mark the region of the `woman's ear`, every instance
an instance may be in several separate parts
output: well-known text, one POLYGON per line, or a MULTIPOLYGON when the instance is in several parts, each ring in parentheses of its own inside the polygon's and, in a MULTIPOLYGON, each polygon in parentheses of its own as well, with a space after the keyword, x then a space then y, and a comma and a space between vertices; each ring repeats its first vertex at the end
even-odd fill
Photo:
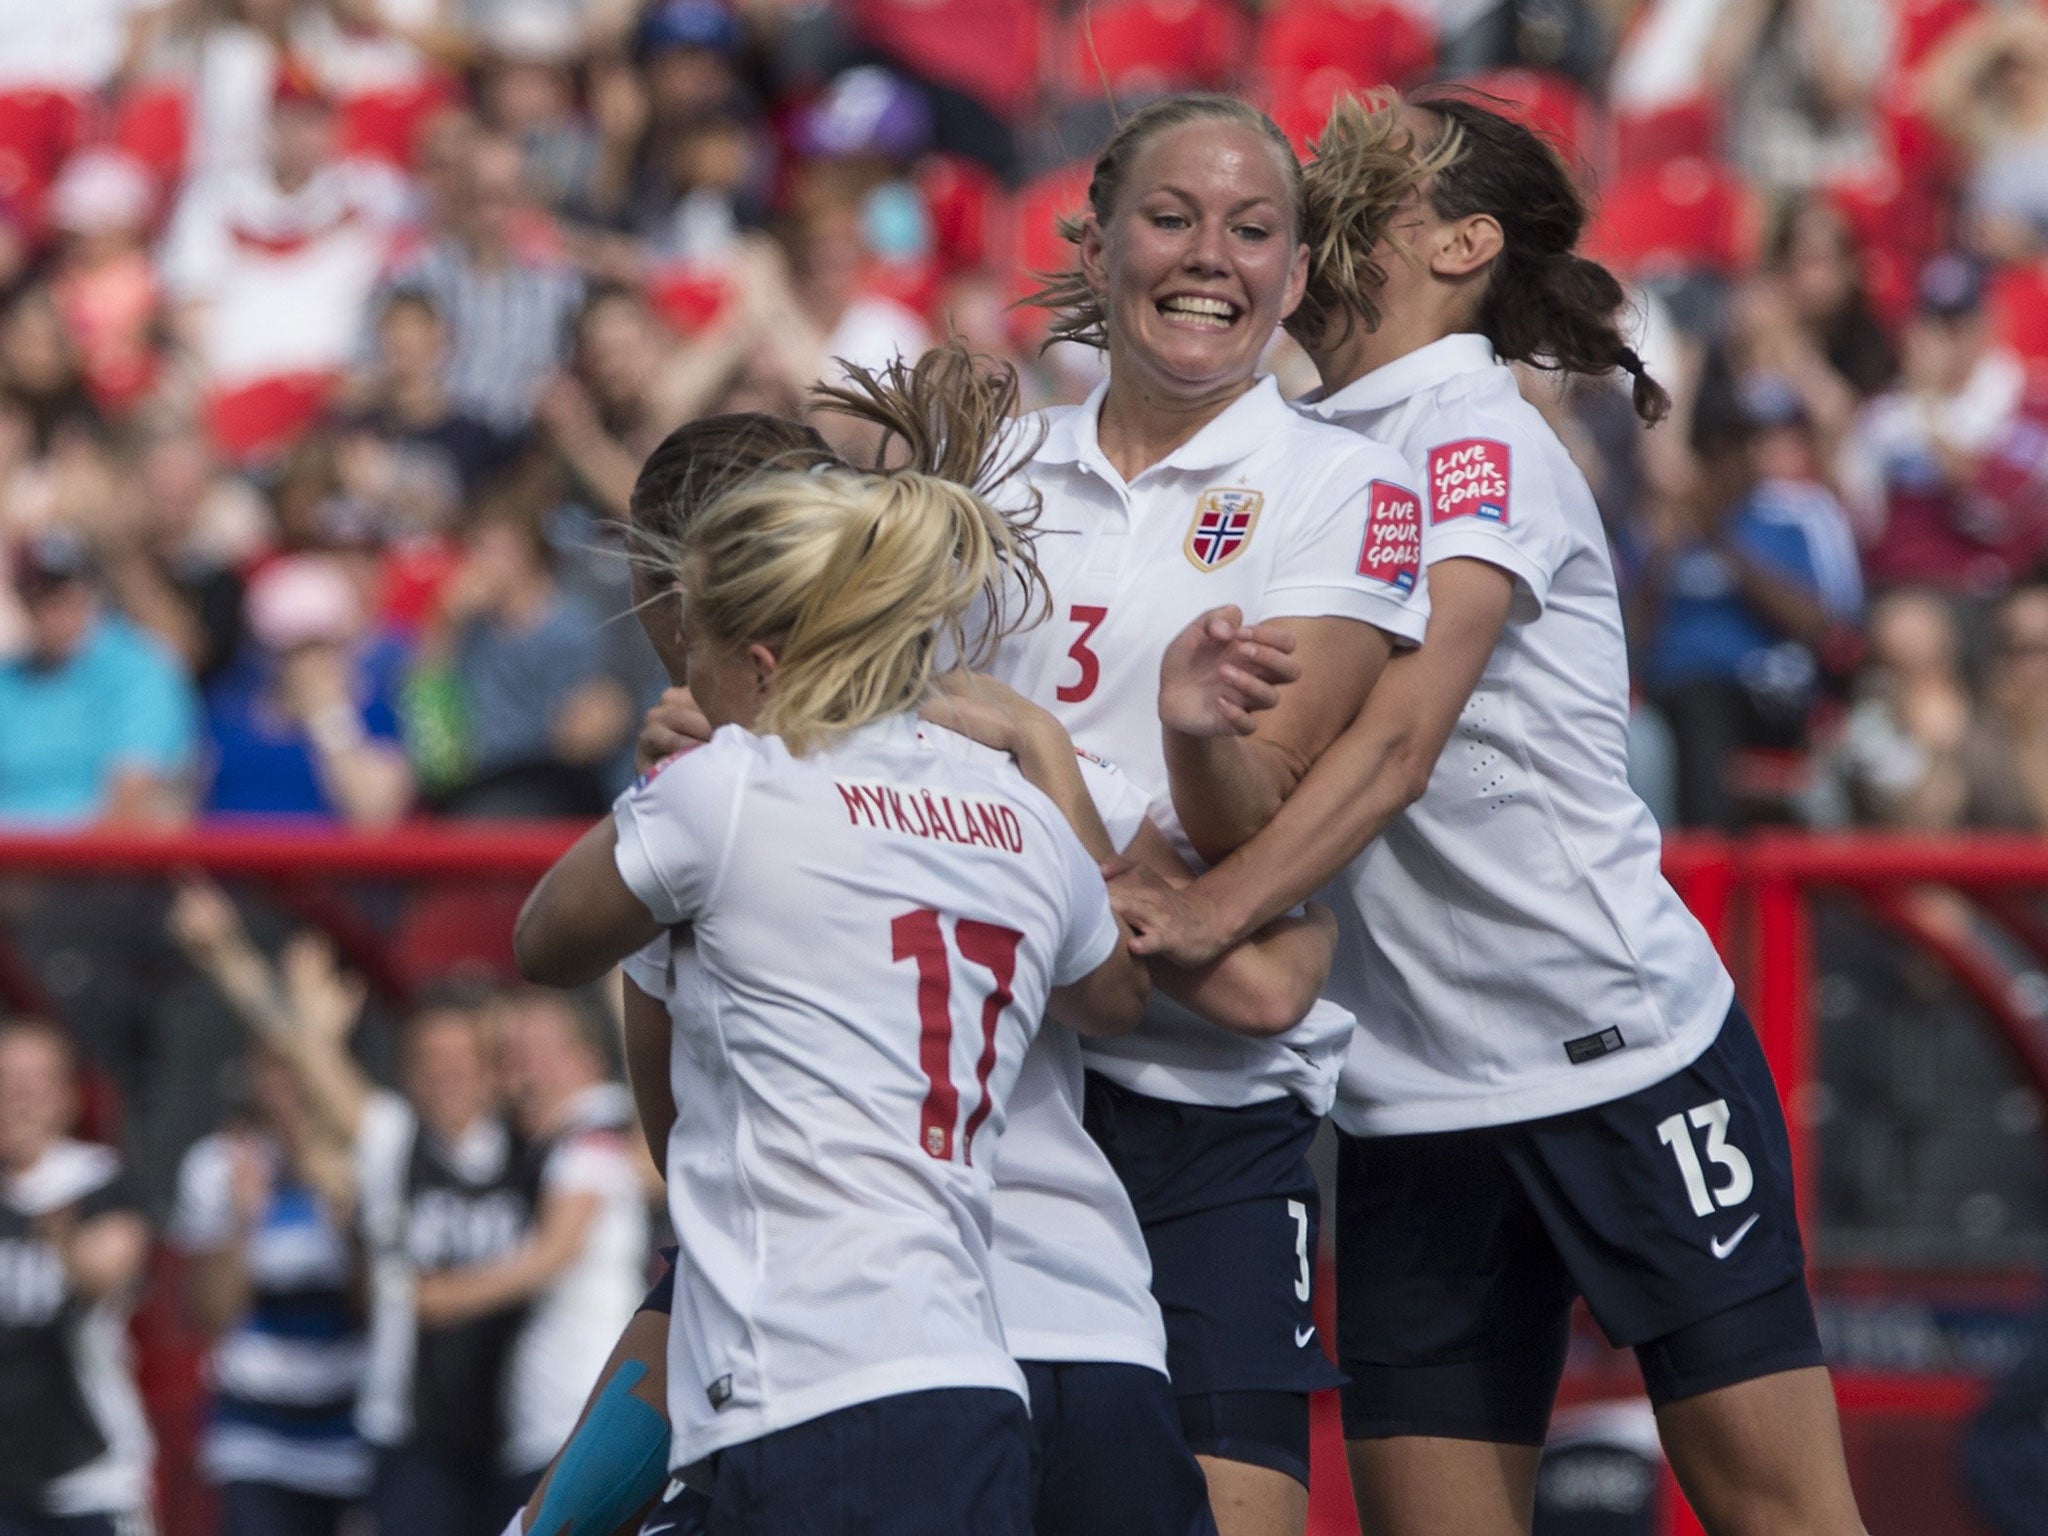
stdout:
POLYGON ((1489 214, 1479 213, 1448 223, 1439 234, 1431 254, 1430 267, 1435 275, 1448 278, 1461 278, 1480 272, 1498 257, 1504 248, 1504 234, 1496 218, 1489 214))
POLYGON ((1098 293, 1107 292, 1107 283, 1105 238, 1093 210, 1082 214, 1077 251, 1077 263, 1084 278, 1091 288, 1098 293))
POLYGON ((766 645, 756 642, 748 645, 746 655, 753 668, 756 695, 764 694, 779 664, 779 659, 775 652, 766 645))
POLYGON ((1297 244, 1280 313, 1283 320, 1292 315, 1299 306, 1305 294, 1310 262, 1310 251, 1306 243, 1297 244))

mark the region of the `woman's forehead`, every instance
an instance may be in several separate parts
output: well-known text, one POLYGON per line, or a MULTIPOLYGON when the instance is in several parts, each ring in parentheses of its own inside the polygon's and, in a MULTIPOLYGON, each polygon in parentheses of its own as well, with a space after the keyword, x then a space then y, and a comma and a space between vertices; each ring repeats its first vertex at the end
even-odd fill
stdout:
POLYGON ((1164 184, 1192 193, 1221 194, 1241 200, 1264 196, 1284 206, 1292 200, 1291 182, 1280 161, 1281 148, 1256 127, 1229 118, 1198 119, 1159 130, 1142 141, 1133 157, 1126 191, 1137 192, 1164 184))

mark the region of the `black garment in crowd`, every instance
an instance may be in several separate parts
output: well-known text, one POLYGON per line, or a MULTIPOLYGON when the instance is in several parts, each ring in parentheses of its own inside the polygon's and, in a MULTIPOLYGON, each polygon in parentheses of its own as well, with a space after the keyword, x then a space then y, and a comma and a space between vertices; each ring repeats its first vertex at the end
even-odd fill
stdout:
POLYGON ((61 1141, 12 1189, 0 1188, 0 1504, 29 1512, 42 1510, 51 1485, 102 1457, 110 1448, 105 1431, 88 1403, 99 1387, 90 1377, 96 1366, 80 1345, 93 1305, 76 1293, 58 1252, 46 1237, 44 1224, 55 1212, 67 1210, 79 1222, 139 1207, 118 1157, 108 1148, 61 1141))

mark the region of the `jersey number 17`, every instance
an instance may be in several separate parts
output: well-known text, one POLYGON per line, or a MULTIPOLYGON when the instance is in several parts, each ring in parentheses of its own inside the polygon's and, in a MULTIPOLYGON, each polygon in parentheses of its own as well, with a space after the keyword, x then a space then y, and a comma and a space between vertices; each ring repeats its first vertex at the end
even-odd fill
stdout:
MULTIPOLYGON (((925 1152, 936 1160, 952 1160, 960 1092, 952 1080, 952 962, 938 912, 920 908, 899 915, 891 923, 894 962, 914 961, 917 972, 917 1002, 921 1028, 919 1058, 928 1086, 921 1108, 919 1142, 925 1152)), ((972 1138, 993 1109, 987 1085, 996 1062, 997 1032, 1003 1011, 1013 1000, 1011 988, 1023 934, 1010 928, 962 917, 953 924, 953 938, 961 959, 988 972, 994 983, 983 1002, 981 1017, 982 1047, 976 1065, 977 1102, 959 1136, 961 1160, 971 1165, 972 1138)))

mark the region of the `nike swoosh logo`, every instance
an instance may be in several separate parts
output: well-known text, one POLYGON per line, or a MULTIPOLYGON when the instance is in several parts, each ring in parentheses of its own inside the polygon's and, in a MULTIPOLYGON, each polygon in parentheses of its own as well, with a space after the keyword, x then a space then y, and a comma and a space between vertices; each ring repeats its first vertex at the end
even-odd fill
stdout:
POLYGON ((1295 1330, 1294 1337, 1295 1346, 1305 1348, 1314 1335, 1316 1329, 1312 1325, 1306 1328, 1299 1328, 1295 1330))
POLYGON ((1710 1241, 1711 1252, 1717 1260, 1723 1260, 1729 1256, 1744 1239, 1750 1230, 1760 1218, 1759 1213, 1751 1215, 1727 1240, 1716 1238, 1710 1241))

